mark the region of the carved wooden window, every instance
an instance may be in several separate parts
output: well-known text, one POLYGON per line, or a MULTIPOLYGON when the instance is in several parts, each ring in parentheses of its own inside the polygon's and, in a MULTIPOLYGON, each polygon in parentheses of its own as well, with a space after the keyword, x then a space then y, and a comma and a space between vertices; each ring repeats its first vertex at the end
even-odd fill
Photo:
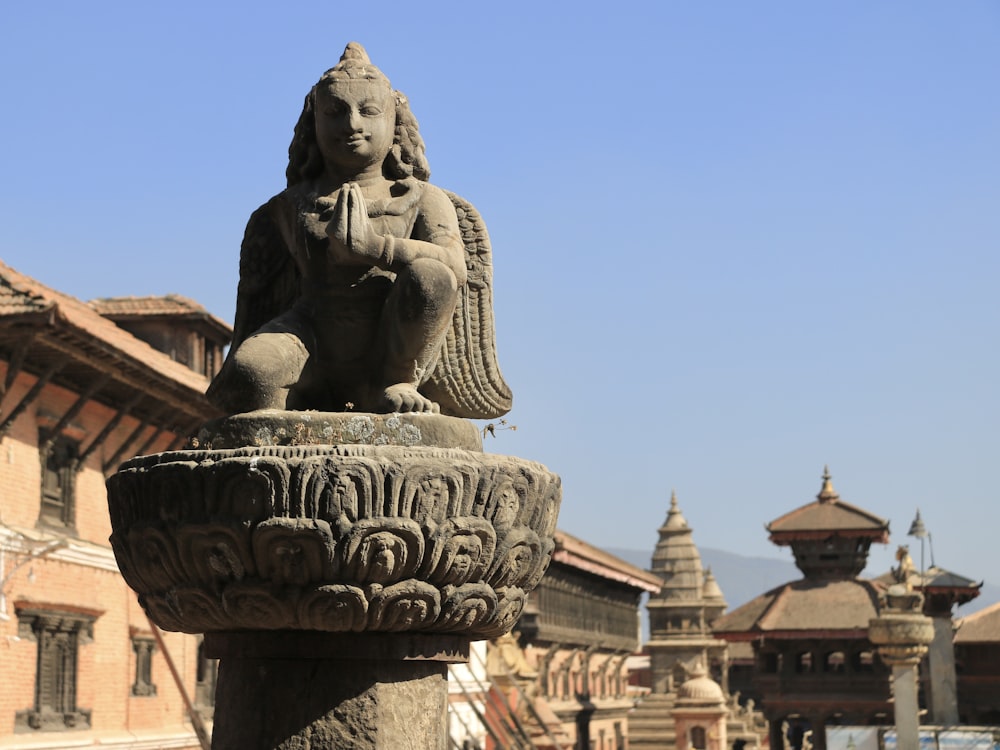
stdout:
POLYGON ((695 750, 703 750, 707 747, 706 734, 705 728, 700 726, 693 726, 690 731, 690 746, 695 750))
POLYGON ((132 645, 136 658, 135 680, 132 686, 132 695, 142 697, 155 696, 158 690, 152 679, 152 656, 156 649, 154 638, 133 637, 132 645))
POLYGON ((872 651, 866 650, 854 654, 852 667, 855 672, 874 672, 874 655, 872 651))
POLYGON ((810 673, 814 671, 813 656, 811 652, 805 651, 796 655, 796 673, 810 673))
POLYGON ((75 514, 75 493, 76 461, 79 454, 77 442, 62 435, 55 438, 45 451, 49 436, 43 431, 40 435, 41 455, 41 493, 40 522, 51 525, 70 527, 74 526, 75 514))
POLYGON ((826 654, 824 662, 824 672, 842 674, 845 670, 845 656, 843 651, 834 651, 826 654))
POLYGON ((78 651, 80 645, 92 639, 93 616, 52 611, 18 609, 19 636, 37 642, 34 707, 16 713, 15 730, 20 732, 38 730, 90 729, 90 711, 79 708, 76 703, 78 651))

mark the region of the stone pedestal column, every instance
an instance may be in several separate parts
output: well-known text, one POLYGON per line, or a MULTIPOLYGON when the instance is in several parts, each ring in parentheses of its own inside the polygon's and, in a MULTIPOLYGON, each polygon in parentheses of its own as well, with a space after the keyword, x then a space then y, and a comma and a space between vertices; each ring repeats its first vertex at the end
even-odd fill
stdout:
POLYGON ((218 750, 244 750, 248 748, 338 748, 446 750, 447 663, 463 661, 468 657, 468 639, 454 636, 368 636, 339 638, 316 633, 279 632, 271 633, 213 633, 206 636, 206 654, 221 659, 215 705, 214 748, 218 750))
POLYGON ((957 683, 954 650, 954 627, 950 612, 945 616, 933 616, 934 638, 930 648, 928 663, 930 682, 931 715, 934 723, 946 726, 959 724, 957 697, 957 683))
POLYGON ((124 464, 108 483, 113 533, 111 540, 122 573, 153 621, 163 629, 206 634, 206 654, 220 658, 213 743, 215 750, 261 750, 446 748, 447 663, 466 660, 470 639, 497 637, 511 628, 547 567, 561 492, 559 478, 535 462, 481 453, 478 430, 466 421, 433 415, 379 415, 266 412, 230 417, 201 431, 198 448, 138 458, 124 464))
POLYGON ((919 593, 907 590, 901 585, 891 587, 884 599, 883 613, 869 622, 869 639, 875 645, 882 660, 892 668, 893 679, 892 684, 898 750, 919 750, 919 739, 918 666, 934 636, 932 619, 921 614, 922 597, 919 593))

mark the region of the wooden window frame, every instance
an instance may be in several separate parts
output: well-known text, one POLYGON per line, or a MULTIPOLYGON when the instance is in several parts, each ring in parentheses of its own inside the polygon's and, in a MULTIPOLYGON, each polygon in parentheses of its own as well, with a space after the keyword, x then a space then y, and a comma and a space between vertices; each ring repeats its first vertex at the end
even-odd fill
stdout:
POLYGON ((65 435, 59 435, 52 439, 45 430, 39 432, 40 458, 41 463, 39 525, 74 531, 75 526, 77 461, 79 457, 79 442, 65 435), (45 448, 51 438, 51 446, 45 448))
POLYGON ((132 636, 132 647, 135 654, 135 678, 131 690, 131 695, 135 697, 155 697, 157 693, 157 687, 152 678, 152 671, 153 655, 156 651, 156 640, 151 636, 137 636, 132 636))
POLYGON ((17 608, 18 636, 37 643, 33 708, 17 711, 15 718, 15 732, 56 731, 91 728, 91 711, 77 707, 77 690, 79 675, 79 647, 92 641, 95 615, 33 608, 17 608))

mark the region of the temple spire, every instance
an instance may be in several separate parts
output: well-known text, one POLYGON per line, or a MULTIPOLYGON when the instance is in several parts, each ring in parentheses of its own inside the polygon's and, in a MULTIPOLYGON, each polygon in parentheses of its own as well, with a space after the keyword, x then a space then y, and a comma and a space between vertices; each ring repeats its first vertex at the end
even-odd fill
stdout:
POLYGON ((672 490, 669 510, 664 524, 663 529, 687 529, 688 527, 686 520, 680 510, 677 498, 676 491, 672 490))

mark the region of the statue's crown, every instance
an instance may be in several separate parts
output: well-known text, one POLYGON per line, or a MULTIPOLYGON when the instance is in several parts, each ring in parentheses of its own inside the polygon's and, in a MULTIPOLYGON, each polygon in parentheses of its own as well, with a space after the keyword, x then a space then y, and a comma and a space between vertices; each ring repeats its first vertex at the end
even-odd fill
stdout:
POLYGON ((321 77, 320 82, 328 82, 336 80, 363 79, 383 82, 391 87, 387 78, 381 70, 372 64, 368 55, 364 48, 356 42, 349 42, 346 47, 338 63, 321 77))

